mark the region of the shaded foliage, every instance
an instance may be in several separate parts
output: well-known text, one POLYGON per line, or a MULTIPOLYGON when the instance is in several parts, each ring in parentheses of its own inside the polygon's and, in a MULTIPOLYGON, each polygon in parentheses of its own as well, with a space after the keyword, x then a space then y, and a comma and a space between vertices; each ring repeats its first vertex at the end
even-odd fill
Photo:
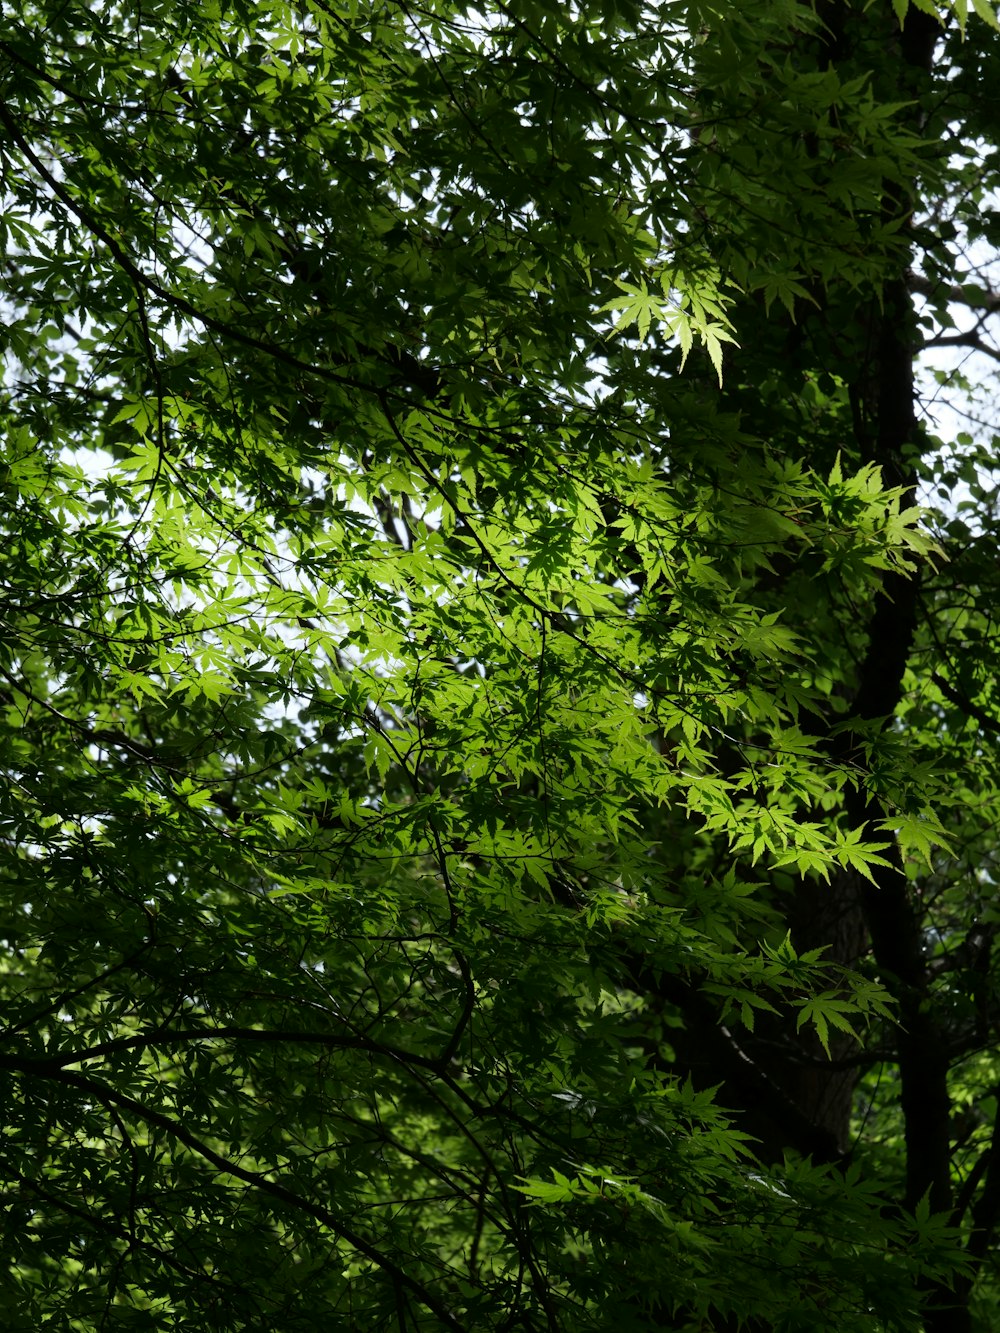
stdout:
MULTIPOLYGON (((0 29, 0 276, 4 321, 0 688, 3 1298, 10 1328, 602 1330, 984 1330, 993 1326, 1000 1166, 996 1140, 996 515, 991 431, 940 432, 915 375, 926 344, 992 355, 994 220, 997 27, 988 6, 862 3, 385 3, 122 3, 106 7, 12 3, 0 29)), ((941 385, 978 411, 971 374, 945 370, 941 385)))

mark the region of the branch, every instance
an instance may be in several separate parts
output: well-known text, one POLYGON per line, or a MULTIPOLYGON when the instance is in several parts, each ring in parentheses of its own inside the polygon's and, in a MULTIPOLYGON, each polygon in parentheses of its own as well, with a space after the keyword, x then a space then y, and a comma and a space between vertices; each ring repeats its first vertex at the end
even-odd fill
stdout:
POLYGON ((1000 350, 994 348, 983 342, 976 333, 968 333, 953 335, 941 335, 925 340, 921 346, 925 347, 956 346, 968 347, 1000 362, 1000 350))
POLYGON ((920 274, 911 273, 907 281, 909 289, 932 300, 938 300, 942 297, 950 303, 960 304, 971 310, 985 311, 991 313, 1000 310, 1000 293, 987 287, 978 289, 973 297, 967 287, 960 285, 933 281, 920 274))
POLYGON ((0 1067, 20 1072, 47 1075, 92 1060, 130 1050, 152 1049, 209 1040, 226 1040, 248 1042, 320 1045, 332 1048, 361 1049, 371 1054, 385 1056, 401 1064, 414 1064, 439 1072, 445 1057, 423 1055, 380 1043, 361 1036, 343 1036, 307 1030, 271 1030, 230 1026, 226 1027, 161 1030, 103 1042, 84 1051, 75 1051, 35 1058, 0 1055, 0 1067))
POLYGON ((85 1076, 54 1068, 39 1067, 25 1071, 77 1088, 109 1109, 113 1107, 128 1112, 141 1122, 159 1129, 215 1168, 220 1175, 227 1175, 317 1221, 388 1275, 397 1289, 406 1289, 440 1321, 440 1327, 458 1333, 465 1333, 463 1326, 445 1305, 426 1287, 365 1238, 344 1223, 327 1209, 298 1194, 283 1183, 274 1169, 264 1173, 251 1170, 224 1157, 171 1117, 101 1083, 85 1076))
MULTIPOLYGON (((78 1222, 82 1222, 127 1245, 129 1249, 147 1253, 184 1277, 208 1284, 229 1291, 234 1285, 224 1281, 214 1274, 185 1264, 171 1251, 131 1234, 107 1219, 46 1190, 36 1182, 15 1169, 8 1160, 4 1165, 22 1189, 78 1222)), ((13 1190, 0 1195, 0 1200, 9 1200, 13 1194, 13 1190)))
POLYGON ((1000 721, 986 711, 952 686, 944 678, 939 672, 933 672, 931 678, 947 699, 973 719, 980 723, 983 728, 994 734, 1000 734, 1000 721))
POLYGON ((76 199, 68 188, 50 172, 21 133, 7 103, 0 98, 0 122, 16 145, 59 201, 70 210, 88 231, 106 246, 113 258, 132 283, 140 302, 145 292, 156 295, 170 306, 196 320, 204 326, 304 373, 380 397, 387 391, 382 388, 376 388, 352 376, 304 360, 280 345, 254 336, 238 326, 218 319, 200 309, 191 301, 166 287, 141 269, 125 251, 106 226, 76 199))

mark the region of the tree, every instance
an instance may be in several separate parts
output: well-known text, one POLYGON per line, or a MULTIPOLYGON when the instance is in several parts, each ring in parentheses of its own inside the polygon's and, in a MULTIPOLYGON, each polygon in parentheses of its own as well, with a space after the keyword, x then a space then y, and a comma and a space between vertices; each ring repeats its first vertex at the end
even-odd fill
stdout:
MULTIPOLYGON (((324 0, 76 6, 20 1, 7 6, 0 39, 3 282, 2 837, 3 1299, 10 1329, 689 1330, 985 1330, 996 1326, 1000 1176, 997 1055, 997 522, 991 429, 940 437, 916 368, 927 343, 987 353, 999 297, 983 257, 996 242, 999 38, 989 6, 775 0, 592 3, 324 0)), ((960 405, 979 388, 963 370, 937 372, 960 405)))

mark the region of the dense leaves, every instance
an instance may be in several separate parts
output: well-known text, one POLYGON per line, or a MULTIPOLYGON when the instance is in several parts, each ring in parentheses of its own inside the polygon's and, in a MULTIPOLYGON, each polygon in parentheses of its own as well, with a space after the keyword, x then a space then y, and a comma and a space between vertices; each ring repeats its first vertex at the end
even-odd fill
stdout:
POLYGON ((737 3, 269 3, 49 4, 8 4, 0 30, 2 540, 0 669, 3 1301, 10 1329, 690 1330, 988 1330, 997 1318, 996 834, 997 785, 995 444, 976 367, 930 365, 950 415, 915 378, 926 345, 993 357, 998 35, 987 4, 737 3))

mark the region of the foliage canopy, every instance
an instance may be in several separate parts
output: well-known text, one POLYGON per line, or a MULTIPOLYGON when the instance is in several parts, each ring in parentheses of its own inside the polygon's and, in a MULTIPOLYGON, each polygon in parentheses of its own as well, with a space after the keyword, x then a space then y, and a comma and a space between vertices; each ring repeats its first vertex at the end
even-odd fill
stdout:
POLYGON ((988 391, 959 367, 936 378, 978 423, 967 434, 939 428, 917 360, 929 343, 994 358, 1000 43, 990 5, 872 0, 576 0, 302 0, 123 0, 108 6, 11 0, 0 24, 0 288, 3 315, 0 714, 2 1201, 0 1293, 9 1329, 695 1330, 987 1331, 1000 1317, 994 1269, 1000 1213, 997 912, 997 538, 988 391))

